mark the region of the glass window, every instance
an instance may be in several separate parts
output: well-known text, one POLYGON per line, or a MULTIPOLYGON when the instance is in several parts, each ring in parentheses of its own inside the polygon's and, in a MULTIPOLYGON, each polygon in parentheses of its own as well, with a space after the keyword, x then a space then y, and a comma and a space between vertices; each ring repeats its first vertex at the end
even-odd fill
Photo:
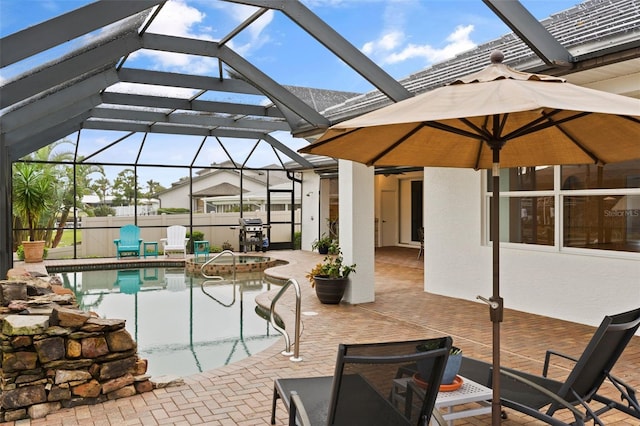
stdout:
MULTIPOLYGON (((541 196, 539 197, 501 197, 500 208, 500 240, 504 242, 545 245, 554 246, 555 215, 554 196, 541 196)), ((491 205, 489 210, 492 212, 491 205)))
MULTIPOLYGON (((500 174, 500 187, 501 191, 534 191, 553 190, 554 180, 554 166, 539 166, 537 167, 525 167, 506 169, 501 169, 500 174)), ((488 193, 492 191, 492 185, 491 172, 488 170, 487 189, 488 193)))
POLYGON ((626 195, 622 196, 609 195, 605 196, 563 196, 564 222, 564 232, 563 239, 565 247, 576 247, 609 250, 640 252, 640 195, 626 195))
MULTIPOLYGON (((501 198, 500 207, 500 240, 504 242, 555 246, 555 225, 559 226, 561 247, 582 248, 640 253, 640 159, 606 166, 586 165, 503 169, 500 173, 501 198), (555 173, 559 174, 555 188, 555 173)), ((486 201, 491 202, 491 178, 488 173, 486 201)))
POLYGON ((561 166, 562 190, 597 189, 630 188, 640 188, 640 160, 636 160, 626 162, 604 165, 606 166, 586 165, 577 165, 561 166))

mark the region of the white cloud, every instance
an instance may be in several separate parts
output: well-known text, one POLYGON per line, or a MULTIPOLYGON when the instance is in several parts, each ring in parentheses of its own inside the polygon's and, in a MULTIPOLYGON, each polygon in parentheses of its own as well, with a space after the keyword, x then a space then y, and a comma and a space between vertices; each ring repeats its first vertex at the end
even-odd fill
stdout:
MULTIPOLYGON (((182 0, 169 0, 149 27, 148 32, 188 38, 197 38, 205 40, 214 40, 211 36, 211 28, 206 26, 199 26, 203 21, 206 15, 197 9, 188 5, 182 0)), ((133 60, 144 58, 152 62, 151 68, 165 71, 180 72, 188 71, 197 74, 208 74, 217 69, 217 60, 213 58, 158 51, 145 50, 134 53, 129 59, 133 60)))
POLYGON ((427 64, 437 63, 453 57, 457 54, 473 48, 477 45, 469 38, 469 34, 473 31, 473 24, 466 26, 458 26, 452 34, 447 37, 448 44, 441 48, 435 48, 427 44, 421 45, 409 44, 400 51, 391 53, 384 58, 385 63, 392 64, 415 58, 423 58, 427 64))
POLYGON ((451 58, 460 53, 473 48, 477 45, 471 40, 470 35, 474 28, 473 24, 464 26, 458 26, 446 39, 447 43, 444 47, 437 48, 427 44, 415 44, 411 43, 404 45, 404 34, 396 30, 381 35, 377 40, 366 43, 361 50, 377 62, 381 64, 395 64, 413 59, 419 58, 424 59, 426 65, 442 61, 451 58))

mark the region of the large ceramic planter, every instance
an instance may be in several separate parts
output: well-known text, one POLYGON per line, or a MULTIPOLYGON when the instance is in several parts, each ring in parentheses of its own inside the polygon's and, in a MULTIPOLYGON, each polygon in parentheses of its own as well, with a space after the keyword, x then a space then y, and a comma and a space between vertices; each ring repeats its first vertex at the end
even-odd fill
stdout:
MULTIPOLYGON (((458 352, 454 354, 450 354, 447 360, 441 383, 444 385, 452 384, 458 373, 461 366, 462 358, 462 352, 458 352)), ((427 360, 422 360, 417 363, 418 371, 421 378, 428 378, 433 367, 434 359, 425 359, 427 360)), ((426 350, 419 345, 417 348, 418 351, 422 351, 426 350)), ((458 349, 454 347, 451 349, 458 349)))
POLYGON ((44 249, 45 241, 23 241, 22 244, 24 252, 24 261, 27 263, 38 263, 43 261, 44 249))
POLYGON ((314 276, 316 294, 321 303, 326 304, 339 304, 343 296, 350 278, 330 278, 326 276, 314 276))

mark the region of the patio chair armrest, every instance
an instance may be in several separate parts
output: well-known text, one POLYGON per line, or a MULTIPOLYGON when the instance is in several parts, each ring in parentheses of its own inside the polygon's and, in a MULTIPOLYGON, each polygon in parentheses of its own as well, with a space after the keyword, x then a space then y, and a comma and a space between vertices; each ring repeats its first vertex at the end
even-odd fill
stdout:
POLYGON ((168 242, 168 238, 161 238, 160 241, 161 243, 166 244, 168 242))
POLYGON ((526 385, 547 396, 563 407, 571 411, 577 419, 580 419, 584 421, 585 417, 583 413, 570 403, 547 389, 539 385, 532 381, 512 372, 502 369, 500 370, 501 374, 526 385))
POLYGON ((571 360, 571 361, 575 362, 579 361, 577 359, 571 356, 552 350, 547 350, 546 353, 545 358, 542 375, 545 377, 547 377, 548 370, 550 361, 551 355, 555 355, 565 359, 571 360))
POLYGON ((432 420, 435 420, 435 423, 439 426, 446 426, 449 424, 448 423, 440 412, 438 408, 434 408, 432 412, 432 420))
POLYGON ((307 412, 305 408, 302 400, 296 391, 291 391, 290 396, 289 426, 311 426, 311 422, 308 416, 307 412), (295 421, 297 416, 299 417, 299 422, 295 421))
POLYGON ((118 246, 120 244, 121 240, 119 239, 114 239, 113 241, 116 246, 118 246))

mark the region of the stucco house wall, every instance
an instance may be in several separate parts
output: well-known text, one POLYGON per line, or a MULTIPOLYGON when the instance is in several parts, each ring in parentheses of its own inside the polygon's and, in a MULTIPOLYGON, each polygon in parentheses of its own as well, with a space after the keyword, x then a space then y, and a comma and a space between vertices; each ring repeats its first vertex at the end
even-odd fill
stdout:
MULTIPOLYGON (((549 250, 534 246, 501 244, 501 294, 505 301, 505 307, 596 326, 603 316, 640 307, 640 259, 635 253, 605 252, 593 250, 549 250)), ((478 295, 489 297, 492 291, 492 250, 490 245, 483 244, 483 237, 482 172, 439 168, 426 168, 424 172, 425 216, 425 260, 424 287, 427 292, 472 300, 478 295)))

